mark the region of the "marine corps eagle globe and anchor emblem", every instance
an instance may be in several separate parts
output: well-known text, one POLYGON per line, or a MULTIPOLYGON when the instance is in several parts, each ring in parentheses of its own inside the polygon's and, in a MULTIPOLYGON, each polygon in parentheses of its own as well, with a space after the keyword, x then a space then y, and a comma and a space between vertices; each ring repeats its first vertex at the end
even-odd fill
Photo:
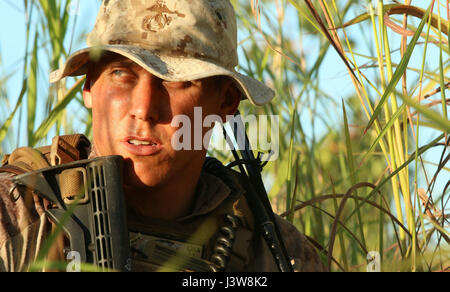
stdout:
POLYGON ((181 17, 185 17, 185 15, 177 11, 173 11, 168 8, 164 1, 158 0, 157 3, 146 10, 153 12, 150 15, 144 18, 142 26, 144 30, 152 32, 156 32, 163 29, 167 26, 171 24, 174 15, 181 17))

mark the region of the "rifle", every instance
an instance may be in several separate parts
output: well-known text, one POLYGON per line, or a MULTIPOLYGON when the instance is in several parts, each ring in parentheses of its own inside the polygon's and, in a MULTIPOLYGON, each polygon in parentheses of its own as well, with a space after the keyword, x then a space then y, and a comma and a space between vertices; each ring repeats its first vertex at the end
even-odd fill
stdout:
POLYGON ((104 271, 110 270, 125 271, 131 271, 131 262, 125 203, 122 181, 122 156, 110 156, 75 162, 31 172, 14 177, 13 182, 18 186, 28 187, 40 196, 50 202, 54 206, 45 212, 53 223, 62 227, 65 234, 69 240, 71 252, 78 252, 81 262, 94 264, 104 271))
POLYGON ((261 175, 263 165, 259 157, 255 158, 253 151, 251 149, 249 140, 243 123, 238 110, 234 118, 233 129, 234 138, 239 150, 241 157, 240 157, 234 146, 224 126, 223 131, 226 140, 231 148, 235 161, 228 166, 234 166, 238 164, 241 174, 247 176, 249 183, 249 187, 246 193, 246 198, 253 213, 259 229, 266 243, 272 254, 280 272, 294 272, 278 227, 276 223, 274 213, 269 200, 261 175))

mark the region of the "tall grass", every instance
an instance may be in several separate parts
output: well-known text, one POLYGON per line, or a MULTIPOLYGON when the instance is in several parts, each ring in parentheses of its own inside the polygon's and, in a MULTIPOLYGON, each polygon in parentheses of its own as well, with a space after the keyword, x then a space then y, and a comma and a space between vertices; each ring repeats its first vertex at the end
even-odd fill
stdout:
MULTIPOLYGON (((23 48, 22 68, 20 71, 22 75, 23 84, 16 84, 13 88, 21 87, 19 97, 11 96, 9 92, 4 92, 8 99, 2 100, 4 108, 9 108, 9 115, 1 120, 0 141, 3 145, 24 146, 24 145, 35 146, 48 143, 53 135, 72 131, 76 125, 72 122, 74 114, 68 114, 67 106, 72 103, 72 111, 76 104, 81 104, 81 93, 82 79, 71 82, 62 82, 56 85, 48 85, 48 72, 58 69, 70 53, 68 44, 75 42, 73 33, 76 23, 76 15, 70 13, 70 8, 74 1, 70 0, 38 1, 23 0, 21 7, 24 15, 26 42, 23 48), (5 141, 7 134, 12 132, 20 133, 17 137, 11 136, 5 141)), ((5 150, 12 150, 8 146, 5 150)), ((78 118, 84 118, 78 115, 78 118)))
MULTIPOLYGON (((444 0, 391 2, 381 1, 329 0, 305 1, 283 0, 233 0, 238 16, 241 38, 239 70, 264 82, 276 90, 277 96, 273 103, 257 109, 244 102, 240 109, 242 113, 276 115, 280 116, 280 158, 264 167, 264 176, 269 195, 276 211, 286 217, 311 239, 331 271, 366 271, 368 252, 379 251, 384 271, 435 271, 448 270, 450 266, 450 247, 447 208, 450 184, 448 147, 450 124, 448 119, 449 21, 449 2, 444 0)), ((17 97, 4 98, 8 93, 1 89, 0 141, 4 146, 18 144, 16 136, 10 134, 26 125, 26 138, 30 146, 44 143, 56 133, 68 133, 78 129, 66 110, 81 103, 80 91, 83 79, 70 84, 62 82, 46 92, 39 76, 42 65, 54 69, 68 56, 64 46, 72 37, 73 23, 67 9, 71 0, 33 1, 23 0, 28 28, 21 91, 17 97), (41 120, 34 112, 43 108, 45 112, 41 120), (30 24, 38 22, 40 29, 38 34, 30 24), (46 53, 47 59, 41 59, 42 52, 46 53)), ((90 117, 87 111, 79 118, 86 121, 86 134, 90 132, 90 117)), ((226 163, 232 156, 224 152, 213 152, 226 163)), ((9 72, 0 77, 0 86, 6 82, 9 72)))
POLYGON ((247 73, 274 85, 278 93, 275 102, 261 111, 283 117, 281 137, 285 139, 280 153, 287 153, 268 167, 267 174, 275 181, 269 194, 282 212, 316 242, 331 270, 365 270, 367 251, 380 251, 384 270, 434 271, 449 269, 449 241, 448 216, 445 215, 450 177, 445 167, 450 156, 447 151, 449 126, 446 92, 448 88, 449 53, 448 21, 441 17, 449 14, 448 1, 416 1, 419 8, 409 1, 393 4, 379 0, 365 6, 359 1, 281 1, 251 1, 251 5, 241 5, 239 11, 241 24, 248 32, 248 38, 242 42, 246 59, 241 68, 247 73), (322 75, 336 68, 340 67, 339 79, 346 83, 351 82, 353 89, 347 96, 328 91, 322 75), (315 43, 319 50, 312 58, 303 45, 315 43), (431 172, 427 162, 437 166, 431 172), (321 124, 321 130, 314 130, 317 124, 321 124), (302 129, 312 128, 308 135, 302 129), (290 131, 290 127, 295 127, 295 135, 290 131), (292 184, 298 182, 294 193, 292 184), (296 29, 282 29, 297 25, 296 29), (341 98, 345 102, 339 107, 341 98))

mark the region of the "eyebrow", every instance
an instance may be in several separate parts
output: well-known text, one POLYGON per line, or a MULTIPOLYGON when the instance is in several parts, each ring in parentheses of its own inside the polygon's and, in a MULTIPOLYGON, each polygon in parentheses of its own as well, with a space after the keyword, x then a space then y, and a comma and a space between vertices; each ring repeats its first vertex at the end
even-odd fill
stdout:
POLYGON ((131 60, 122 60, 120 61, 114 61, 108 62, 104 65, 107 66, 123 66, 127 67, 135 65, 138 66, 140 66, 131 60))

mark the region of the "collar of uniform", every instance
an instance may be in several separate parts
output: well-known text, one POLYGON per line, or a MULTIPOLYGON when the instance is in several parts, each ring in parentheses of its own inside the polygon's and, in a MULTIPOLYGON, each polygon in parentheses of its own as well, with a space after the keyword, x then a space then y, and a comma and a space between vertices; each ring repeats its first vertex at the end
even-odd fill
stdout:
MULTIPOLYGON (((176 221, 181 223, 199 216, 205 215, 210 213, 222 204, 225 199, 229 197, 232 192, 230 188, 219 178, 203 170, 201 174, 198 182, 194 199, 189 215, 182 217, 176 220, 176 221)), ((91 153, 90 151, 89 159, 92 159, 98 156, 97 155, 95 149, 94 143, 92 143, 91 153)))
POLYGON ((208 173, 204 170, 203 170, 199 179, 197 186, 193 204, 190 214, 177 220, 180 222, 188 220, 193 218, 211 213, 213 211, 222 204, 225 199, 231 194, 231 189, 220 179, 213 175, 208 173))

